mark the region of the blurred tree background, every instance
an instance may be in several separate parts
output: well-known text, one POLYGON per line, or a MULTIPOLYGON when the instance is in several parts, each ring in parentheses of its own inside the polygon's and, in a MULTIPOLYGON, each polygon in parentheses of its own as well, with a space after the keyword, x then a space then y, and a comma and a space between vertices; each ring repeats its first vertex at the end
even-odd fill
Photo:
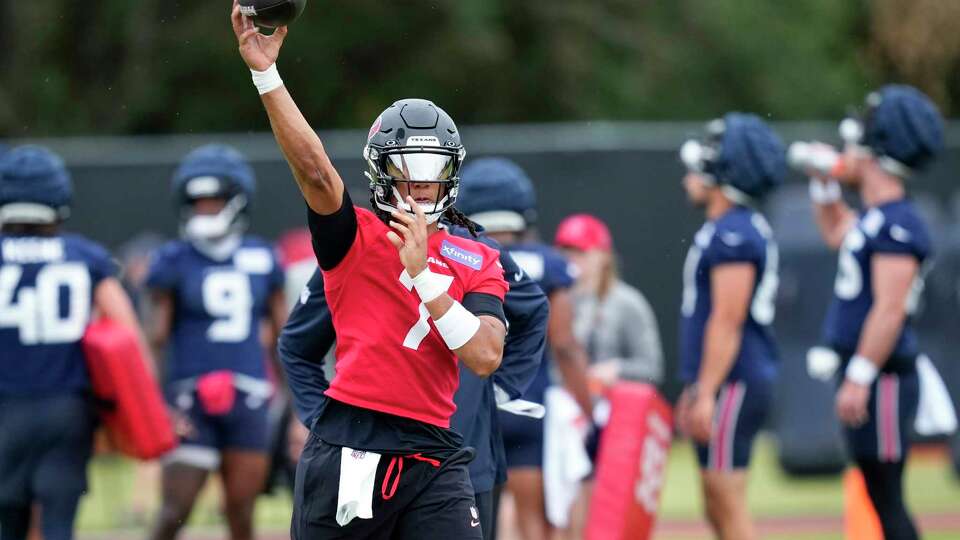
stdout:
MULTIPOLYGON (((392 100, 416 95, 433 99, 463 124, 597 119, 674 120, 703 119, 730 109, 753 110, 777 120, 835 118, 871 88, 888 81, 912 82, 932 95, 948 115, 960 108, 960 2, 939 0, 799 0, 788 2, 757 0, 311 0, 303 17, 293 26, 279 62, 280 71, 305 114, 317 128, 364 127, 392 100)), ((263 130, 268 126, 235 45, 228 19, 230 0, 0 0, 0 137, 263 130)))

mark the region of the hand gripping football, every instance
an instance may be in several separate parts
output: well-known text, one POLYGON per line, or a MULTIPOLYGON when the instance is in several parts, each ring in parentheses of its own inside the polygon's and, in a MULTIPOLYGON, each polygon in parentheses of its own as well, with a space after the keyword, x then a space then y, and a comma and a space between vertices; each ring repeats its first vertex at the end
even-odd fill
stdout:
POLYGON ((258 27, 274 28, 290 24, 301 14, 305 7, 306 0, 239 0, 240 11, 245 16, 251 19, 258 27))

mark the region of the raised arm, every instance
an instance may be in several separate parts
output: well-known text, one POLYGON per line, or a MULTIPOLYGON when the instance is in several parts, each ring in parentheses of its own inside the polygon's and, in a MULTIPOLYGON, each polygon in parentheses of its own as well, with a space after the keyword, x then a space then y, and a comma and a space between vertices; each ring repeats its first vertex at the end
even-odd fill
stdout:
POLYGON ((343 182, 326 153, 321 141, 302 114, 277 74, 275 63, 284 39, 288 32, 287 27, 280 27, 270 36, 262 35, 251 20, 241 14, 238 4, 234 1, 231 17, 234 32, 238 40, 240 55, 253 73, 255 82, 268 115, 274 135, 288 163, 306 202, 313 211, 321 215, 333 214, 339 209, 343 200, 343 182))
POLYGON ((816 193, 818 189, 824 193, 826 198, 818 201, 817 196, 811 195, 814 205, 814 218, 821 236, 828 247, 834 250, 839 249, 847 232, 855 224, 856 216, 852 209, 848 207, 839 194, 839 186, 835 181, 829 180, 825 182, 818 179, 811 179, 811 194, 816 193), (832 195, 835 191, 836 195, 832 195))

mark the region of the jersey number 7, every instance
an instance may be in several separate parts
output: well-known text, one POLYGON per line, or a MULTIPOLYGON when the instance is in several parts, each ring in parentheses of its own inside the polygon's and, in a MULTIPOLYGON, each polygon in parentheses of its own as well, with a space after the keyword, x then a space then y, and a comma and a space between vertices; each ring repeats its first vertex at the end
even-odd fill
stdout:
MULTIPOLYGON (((413 350, 417 350, 425 337, 429 334, 430 330, 429 319, 430 313, 422 301, 419 305, 419 318, 409 330, 403 342, 403 346, 413 350)), ((414 286, 412 277, 404 270, 400 275, 399 280, 408 291, 412 291, 414 286)), ((453 281, 453 276, 438 274, 437 277, 443 284, 445 292, 448 290, 453 281)))

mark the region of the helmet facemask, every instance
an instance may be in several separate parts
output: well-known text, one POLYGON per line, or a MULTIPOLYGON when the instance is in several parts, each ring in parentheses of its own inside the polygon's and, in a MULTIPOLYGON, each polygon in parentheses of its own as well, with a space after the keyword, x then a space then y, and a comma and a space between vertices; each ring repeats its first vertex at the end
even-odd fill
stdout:
POLYGON ((839 134, 846 147, 851 148, 862 155, 875 158, 879 166, 888 173, 903 179, 909 178, 913 173, 911 168, 872 147, 867 140, 867 135, 871 130, 874 114, 884 99, 880 92, 872 92, 865 98, 865 106, 861 109, 851 109, 846 116, 840 123, 838 127, 839 134))
POLYGON ((708 187, 718 187, 726 197, 735 203, 746 206, 753 206, 755 203, 752 197, 732 185, 724 179, 724 172, 719 162, 721 154, 723 138, 726 130, 726 123, 724 118, 717 118, 707 123, 706 130, 706 136, 700 139, 692 138, 684 142, 680 150, 680 158, 688 172, 698 174, 708 187))
POLYGON ((459 171, 465 152, 462 146, 441 146, 436 137, 409 137, 406 146, 398 146, 392 139, 383 147, 368 144, 364 149, 364 157, 369 167, 365 174, 369 180, 375 206, 382 212, 404 211, 413 216, 414 211, 406 201, 403 192, 414 196, 411 184, 440 184, 433 200, 419 202, 428 224, 438 221, 445 211, 455 203, 459 189, 459 171), (406 189, 397 189, 406 183, 406 189))
POLYGON ((248 200, 246 195, 229 181, 212 177, 199 177, 186 182, 183 203, 181 207, 181 236, 190 242, 202 252, 215 259, 220 260, 229 256, 239 245, 248 224, 247 214, 248 200), (212 214, 201 214, 194 211, 194 203, 201 198, 219 198, 225 201, 223 208, 212 214))

